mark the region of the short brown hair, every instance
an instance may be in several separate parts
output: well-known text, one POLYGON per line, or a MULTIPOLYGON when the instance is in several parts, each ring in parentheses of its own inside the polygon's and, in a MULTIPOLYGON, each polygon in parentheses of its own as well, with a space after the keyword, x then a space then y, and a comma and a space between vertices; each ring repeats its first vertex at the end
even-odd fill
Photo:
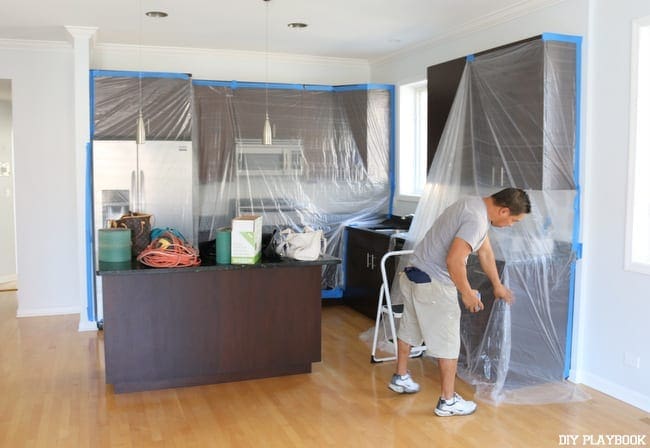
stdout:
POLYGON ((517 188, 507 188, 491 195, 491 197, 497 206, 509 208, 511 215, 519 215, 525 213, 527 214, 531 212, 531 203, 528 195, 524 190, 517 188))

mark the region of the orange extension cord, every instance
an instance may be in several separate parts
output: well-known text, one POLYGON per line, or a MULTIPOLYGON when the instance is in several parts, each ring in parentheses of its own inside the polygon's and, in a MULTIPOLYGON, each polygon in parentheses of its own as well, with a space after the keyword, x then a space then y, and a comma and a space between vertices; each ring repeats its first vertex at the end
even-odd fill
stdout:
POLYGON ((183 240, 170 232, 164 232, 161 236, 155 239, 137 256, 137 260, 148 266, 159 268, 199 266, 201 262, 198 251, 183 240))

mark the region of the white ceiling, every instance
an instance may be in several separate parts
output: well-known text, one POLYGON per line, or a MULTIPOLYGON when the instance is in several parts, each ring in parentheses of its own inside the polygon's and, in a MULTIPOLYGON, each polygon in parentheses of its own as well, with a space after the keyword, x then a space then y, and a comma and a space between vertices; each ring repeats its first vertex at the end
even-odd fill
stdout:
POLYGON ((331 57, 358 58, 372 61, 481 23, 489 24, 564 0, 272 0, 267 3, 261 0, 15 0, 8 7, 3 5, 0 17, 0 39, 11 39, 51 41, 66 41, 70 40, 64 25, 98 27, 95 44, 124 44, 240 50, 245 51, 267 51, 265 37, 266 9, 268 6, 268 52, 331 57), (152 10, 168 11, 169 17, 162 19, 147 18, 143 13, 152 10), (299 30, 287 28, 288 22, 306 22, 309 28, 299 30))

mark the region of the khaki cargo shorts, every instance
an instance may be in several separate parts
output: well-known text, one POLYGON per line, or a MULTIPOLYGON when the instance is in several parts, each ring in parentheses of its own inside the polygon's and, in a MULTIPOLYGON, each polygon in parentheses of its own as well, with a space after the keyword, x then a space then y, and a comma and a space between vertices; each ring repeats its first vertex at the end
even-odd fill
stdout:
POLYGON ((428 283, 416 283, 409 280, 405 273, 401 272, 398 276, 398 284, 404 299, 404 309, 397 337, 412 346, 419 346, 424 341, 427 348, 427 356, 448 359, 457 359, 460 351, 460 320, 461 312, 455 286, 445 284, 433 279, 428 283))

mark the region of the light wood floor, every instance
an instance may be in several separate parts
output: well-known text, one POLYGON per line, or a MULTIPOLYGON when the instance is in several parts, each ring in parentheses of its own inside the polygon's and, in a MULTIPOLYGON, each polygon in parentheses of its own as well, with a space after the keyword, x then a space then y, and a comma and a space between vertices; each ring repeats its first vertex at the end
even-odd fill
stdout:
MULTIPOLYGON (((16 292, 0 292, 0 447, 322 447, 326 446, 349 447, 558 447, 562 433, 580 435, 577 446, 582 446, 582 435, 635 434, 647 435, 646 442, 650 446, 650 414, 584 387, 592 397, 590 401, 538 406, 507 405, 493 406, 481 403, 475 415, 465 417, 437 418, 432 412, 438 389, 438 378, 435 366, 429 359, 411 361, 410 368, 423 389, 417 395, 401 396, 388 390, 386 384, 394 368, 393 363, 369 364, 369 348, 358 335, 373 325, 372 321, 344 306, 323 307, 323 361, 314 365, 311 374, 225 384, 115 395, 104 380, 102 333, 77 333, 78 315, 16 319, 16 292)), ((473 397, 471 388, 460 382, 458 390, 468 398, 473 397)))

